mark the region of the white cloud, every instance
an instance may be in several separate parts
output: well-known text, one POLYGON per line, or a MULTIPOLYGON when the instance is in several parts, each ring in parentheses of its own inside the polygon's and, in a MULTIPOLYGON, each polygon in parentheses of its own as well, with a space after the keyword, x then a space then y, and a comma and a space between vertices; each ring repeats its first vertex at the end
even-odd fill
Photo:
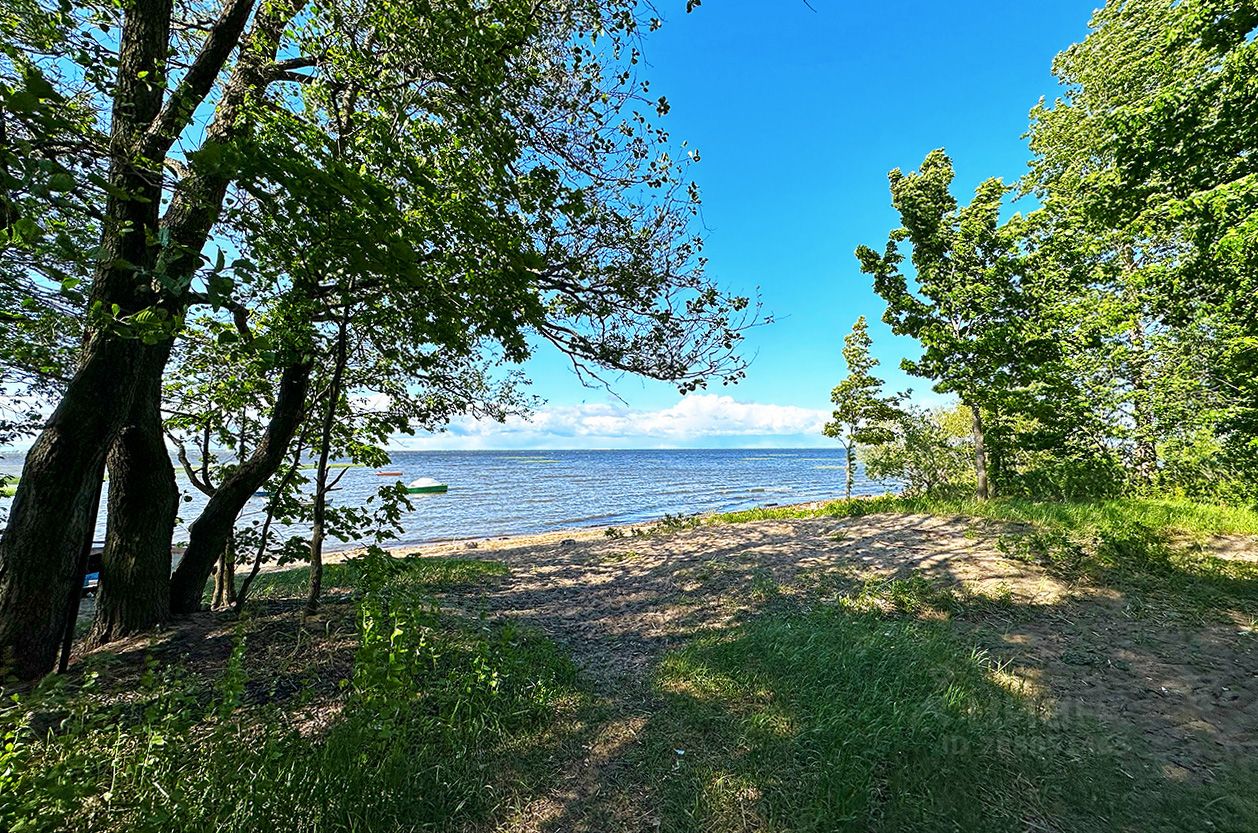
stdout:
POLYGON ((559 405, 542 407, 528 419, 512 418, 505 423, 470 419, 457 421, 443 434, 396 438, 395 448, 414 449, 669 447, 700 445, 707 446, 789 446, 826 444, 820 433, 828 412, 789 405, 740 402, 729 396, 713 394, 691 394, 666 409, 646 410, 608 404, 559 405))

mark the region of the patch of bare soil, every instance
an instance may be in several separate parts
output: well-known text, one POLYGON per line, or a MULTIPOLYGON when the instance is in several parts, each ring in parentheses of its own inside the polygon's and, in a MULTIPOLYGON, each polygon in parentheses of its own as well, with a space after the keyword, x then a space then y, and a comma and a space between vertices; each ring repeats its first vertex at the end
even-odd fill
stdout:
MULTIPOLYGON (((962 518, 888 514, 845 519, 828 518, 711 525, 611 538, 598 529, 516 538, 434 544, 404 551, 418 555, 490 558, 508 563, 511 574, 477 590, 451 593, 441 603, 455 609, 517 619, 540 629, 574 653, 607 706, 570 749, 571 755, 550 790, 522 806, 504 831, 655 830, 650 800, 631 770, 639 732, 656 708, 649 677, 664 653, 695 634, 732 625, 761 608, 769 593, 816 593, 832 580, 848 586, 863 579, 924 574, 973 594, 1002 600, 957 617, 955 627, 1002 662, 1004 682, 1064 713, 1089 716, 1130 731, 1170 777, 1204 781, 1224 762, 1258 755, 1258 630, 1247 616, 1216 616, 1196 621, 1154 609, 1113 590, 1065 583, 1035 565, 1004 557, 995 543, 1010 527, 962 518)), ((354 641, 352 604, 334 599, 316 618, 301 618, 297 600, 262 603, 249 624, 247 662, 258 702, 290 699, 297 723, 315 728, 337 707, 336 682, 350 674, 354 641)), ((118 661, 141 673, 146 657, 193 667, 210 677, 221 671, 231 652, 235 625, 227 618, 205 612, 165 635, 111 647, 118 661)), ((1229 559, 1258 559, 1253 539, 1218 538, 1203 545, 1229 559)))
MULTIPOLYGON (((480 606, 492 615, 519 617, 570 648, 612 705, 613 714, 551 791, 525 810, 512 830, 604 829, 607 822, 629 829, 651 829, 650 813, 634 797, 614 794, 627 785, 617 776, 639 726, 652 709, 648 675, 664 653, 696 633, 733 624, 759 607, 762 588, 815 586, 819 576, 861 578, 923 574, 1002 602, 961 618, 956 627, 1003 662, 1005 681, 1062 713, 1091 716, 1131 731, 1169 776, 1201 781, 1223 762, 1258 755, 1258 634, 1252 626, 1225 619, 1193 622, 1148 611, 1114 590, 1063 583, 1036 565, 1006 558, 995 545, 1006 526, 971 519, 888 514, 846 519, 788 520, 716 525, 612 539, 599 530, 531 538, 436 545, 417 550, 423 554, 466 555, 503 560, 511 566, 511 576, 463 604, 480 606)), ((1207 544, 1228 558, 1253 558, 1252 541, 1220 538, 1207 544)))

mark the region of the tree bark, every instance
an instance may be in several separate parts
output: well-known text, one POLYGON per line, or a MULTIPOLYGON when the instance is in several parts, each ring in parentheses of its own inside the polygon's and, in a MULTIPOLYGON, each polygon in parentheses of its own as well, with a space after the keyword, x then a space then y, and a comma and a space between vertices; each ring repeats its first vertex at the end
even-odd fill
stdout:
MULTIPOLYGON (((196 83, 189 82, 193 70, 172 98, 170 106, 154 124, 148 139, 159 148, 171 138, 166 117, 177 109, 189 115, 188 102, 198 103, 210 89, 204 81, 216 75, 239 40, 239 58, 228 79, 205 132, 203 144, 229 144, 250 129, 244 106, 250 95, 267 85, 266 67, 273 61, 284 28, 296 12, 296 0, 281 0, 260 10, 247 37, 239 37, 253 3, 231 0, 198 58, 196 83)), ((185 310, 189 299, 184 291, 202 262, 202 249, 221 213, 222 203, 235 172, 217 165, 204 167, 193 161, 190 174, 175 188, 160 226, 170 241, 163 249, 154 269, 164 276, 174 305, 185 310)), ((185 613, 199 609, 204 583, 225 546, 240 509, 260 484, 247 488, 240 484, 252 481, 252 471, 237 472, 236 487, 227 494, 216 494, 201 515, 206 521, 201 530, 212 529, 214 534, 197 536, 195 522, 188 551, 180 562, 197 565, 172 577, 171 592, 172 613, 185 613), (211 539, 215 548, 207 556, 201 548, 211 539)), ((159 386, 164 366, 151 369, 159 386)), ((291 433, 281 439, 286 446, 291 433)))
POLYGON ((234 534, 229 534, 228 543, 221 554, 214 569, 214 588, 211 606, 213 610, 222 610, 234 607, 236 600, 235 573, 235 562, 236 554, 234 534))
POLYGON ((987 500, 990 496, 988 477, 988 463, 985 442, 985 432, 980 410, 978 406, 971 405, 972 421, 972 427, 975 449, 976 496, 981 500, 987 500))
POLYGON ((199 610, 206 583, 214 564, 225 547, 240 512, 249 499, 278 469, 284 458, 286 448, 296 433, 305 415, 305 399, 309 387, 311 366, 307 361, 285 367, 271 418, 261 441, 250 456, 223 482, 189 530, 189 544, 172 577, 171 586, 171 605, 173 613, 189 613, 199 610))
POLYGON ((851 443, 846 447, 845 462, 845 500, 851 501, 854 474, 853 468, 855 463, 855 444, 851 443))
POLYGON ((146 347, 140 370, 142 381, 134 399, 130 417, 112 443, 107 458, 110 481, 107 530, 95 622, 88 642, 97 646, 162 624, 169 620, 169 586, 172 556, 172 539, 180 495, 164 438, 160 411, 162 370, 169 355, 171 341, 146 347))
MULTIPOLYGON (((171 244, 162 249, 158 229, 162 192, 161 169, 167 150, 204 97, 239 39, 253 4, 232 0, 166 110, 162 111, 173 0, 130 0, 119 39, 119 61, 111 120, 109 190, 90 301, 92 309, 117 310, 122 317, 163 303, 174 313, 183 309, 179 283, 188 279, 200 262, 200 252, 219 211, 231 175, 225 172, 197 173, 175 191, 163 224, 171 244), (153 274, 161 272, 170 297, 158 297, 153 274)), ((87 517, 105 465, 106 449, 130 413, 144 345, 89 322, 79 367, 59 405, 28 454, 0 549, 0 662, 22 679, 37 678, 53 668, 61 626, 52 610, 65 609, 79 550, 94 528, 95 519, 87 517)), ((265 67, 273 58, 282 31, 297 9, 286 0, 269 6, 259 18, 206 132, 206 141, 227 141, 240 130, 240 108, 249 91, 266 85, 265 67)))
MULTIPOLYGON (((81 547, 92 537, 96 520, 90 512, 103 475, 107 445, 130 411, 141 344, 89 323, 78 368, 58 406, 27 455, 0 549, 0 663, 21 679, 36 679, 54 668, 62 628, 61 613, 79 588, 71 586, 81 547)), ((164 87, 151 79, 163 77, 172 9, 171 0, 136 0, 126 14, 119 42, 119 61, 111 122, 109 180, 112 187, 105 205, 102 238, 90 297, 92 307, 128 315, 152 304, 149 273, 157 255, 156 229, 161 196, 161 177, 153 162, 138 153, 143 133, 161 107, 164 87)))
POLYGON ((328 470, 331 442, 347 358, 347 333, 349 305, 339 324, 336 347, 336 356, 328 392, 328 399, 320 434, 320 448, 312 513, 312 531, 310 549, 310 581, 306 609, 312 613, 318 608, 321 591, 323 569, 322 550, 325 531, 328 470))

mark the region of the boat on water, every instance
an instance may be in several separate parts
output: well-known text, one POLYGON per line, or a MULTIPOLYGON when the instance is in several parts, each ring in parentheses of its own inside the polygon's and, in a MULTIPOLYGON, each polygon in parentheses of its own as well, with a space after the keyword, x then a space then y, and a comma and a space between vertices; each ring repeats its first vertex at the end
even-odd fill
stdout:
POLYGON ((408 494, 429 494, 444 493, 448 491, 448 485, 440 482, 434 479, 425 477, 417 479, 408 484, 405 489, 408 494))
POLYGON ((378 471, 374 474, 379 477, 394 477, 403 475, 401 471, 378 471))

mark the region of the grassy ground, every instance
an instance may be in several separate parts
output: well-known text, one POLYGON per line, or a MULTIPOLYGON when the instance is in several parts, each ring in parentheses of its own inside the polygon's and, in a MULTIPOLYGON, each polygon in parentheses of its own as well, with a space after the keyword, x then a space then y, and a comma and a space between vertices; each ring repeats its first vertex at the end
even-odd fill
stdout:
MULTIPOLYGON (((277 629, 291 633, 293 622, 266 622, 266 603, 235 628, 226 662, 198 648, 196 638, 151 654, 138 670, 136 656, 95 655, 77 675, 50 678, 39 690, 7 701, 0 714, 0 829, 8 831, 83 830, 136 831, 331 831, 460 830, 501 817, 546 777, 558 746, 588 702, 571 661, 549 641, 509 622, 491 623, 440 612, 431 593, 504 572, 501 565, 474 561, 377 559, 329 569, 329 586, 354 592, 352 655, 340 682, 316 679, 315 666, 338 648, 335 640, 320 642, 319 625, 330 632, 339 626, 337 609, 329 605, 321 622, 308 622, 260 669, 249 667, 254 639, 275 647, 277 629), (306 681, 293 686, 278 652, 302 668, 306 681)), ((274 599, 301 598, 302 578, 295 572, 266 575, 266 592, 274 599)))
POLYGON ((999 547, 1011 558, 1041 564, 1057 577, 1142 593, 1141 601, 1165 605, 1198 618, 1216 611, 1238 609, 1250 616, 1258 615, 1258 562, 1215 557, 1209 545, 1216 536, 1258 536, 1258 511, 1246 508, 1208 505, 1176 500, 1124 499, 1090 502, 1064 503, 1003 499, 984 501, 879 496, 874 498, 831 502, 814 508, 782 507, 723 514, 705 520, 716 524, 778 519, 862 516, 885 512, 967 517, 1004 524, 999 547))
POLYGON ((1258 770, 1231 769, 1206 786, 1167 779, 1131 732, 1046 702, 1005 672, 1000 662, 947 621, 959 604, 923 581, 882 585, 875 605, 866 588, 821 607, 793 601, 772 606, 738 629, 703 636, 667 656, 654 679, 663 704, 651 723, 640 758, 659 794, 663 830, 676 831, 1119 831, 1258 830, 1258 801, 1247 787, 1258 770))
MULTIPOLYGON (((837 831, 1258 831, 1257 765, 1221 757, 1187 764, 1151 744, 1149 730, 1183 722, 1170 693, 1128 666, 1174 659, 1181 643, 1220 659, 1192 658, 1213 673, 1223 713, 1233 677, 1252 693, 1249 637, 1214 614, 1258 609, 1258 561, 1223 551, 1258 533, 1258 513, 1155 500, 1053 505, 1013 501, 957 502, 881 498, 803 509, 777 508, 704 519, 668 518, 644 536, 608 536, 468 558, 371 558, 326 566, 326 608, 315 620, 297 618, 308 577, 304 568, 260 575, 248 616, 238 624, 211 618, 172 636, 165 646, 123 647, 0 707, 0 830, 607 831, 706 833, 837 831), (982 538, 990 560, 1080 591, 1051 603, 977 589, 940 573, 863 574, 860 555, 932 547, 915 515, 965 516, 937 546, 952 559, 982 538), (721 524, 860 516, 888 512, 888 536, 863 545, 829 522, 812 524, 811 540, 769 523, 721 549, 721 524), (1071 697, 1055 697, 1053 676, 1064 668, 1086 669, 1072 680, 1071 697), (702 582, 684 556, 697 548, 719 580, 702 582), (540 631, 518 622, 548 611, 536 624, 561 637, 585 666, 540 631), (798 560, 806 549, 813 562, 786 577, 772 568, 798 560), (1131 683, 1154 704, 1125 712, 1131 683), (1179 617, 1144 617, 1135 602, 1179 617), (1114 696, 1105 702, 1086 699, 1107 684, 1114 696), (628 671, 633 639, 635 655, 650 660, 628 671), (1042 641, 1031 664, 1029 638, 1042 641)), ((1233 725, 1252 732, 1242 714, 1233 725)))
MULTIPOLYGON (((1132 731, 1056 705, 1006 672, 1002 662, 975 643, 997 642, 1003 616, 984 621, 993 600, 965 598, 920 576, 857 586, 828 599, 766 594, 777 601, 738 628, 709 633, 667 656, 654 679, 664 705, 655 718, 643 758, 660 787, 665 829, 681 831, 963 830, 970 831, 1128 831, 1258 830, 1258 796, 1250 788, 1258 766, 1233 764, 1204 782, 1169 777, 1132 731), (971 603, 987 608, 967 618, 971 603)), ((1217 535, 1258 535, 1258 512, 1174 501, 1124 500, 1064 505, 1008 500, 980 502, 883 497, 804 508, 771 508, 714 516, 708 523, 860 516, 882 512, 964 516, 1007 524, 998 544, 1009 558, 1032 561, 1070 580, 1120 588, 1141 604, 1155 603, 1195 612, 1258 608, 1258 562, 1218 558, 1201 543, 1217 535)))
POLYGON ((1180 500, 1160 500, 1132 498, 1072 503, 1001 499, 985 501, 906 497, 889 495, 848 501, 833 501, 814 508, 794 507, 775 507, 720 514, 711 519, 717 522, 730 522, 817 517, 849 517, 888 511, 945 515, 960 515, 1080 531, 1122 524, 1138 523, 1162 532, 1177 532, 1201 535, 1258 535, 1258 512, 1250 508, 1209 505, 1180 500))
MULTIPOLYGON (((401 579, 411 591, 441 592, 472 588, 490 578, 504 576, 507 572, 506 566, 500 562, 477 559, 428 558, 399 562, 407 566, 400 570, 401 579)), ((249 595, 256 599, 280 599, 298 597, 309 585, 309 567, 303 566, 290 569, 258 574, 249 595)), ((356 559, 349 561, 334 562, 324 565, 323 583, 325 587, 351 591, 362 586, 365 579, 363 561, 356 559)))

